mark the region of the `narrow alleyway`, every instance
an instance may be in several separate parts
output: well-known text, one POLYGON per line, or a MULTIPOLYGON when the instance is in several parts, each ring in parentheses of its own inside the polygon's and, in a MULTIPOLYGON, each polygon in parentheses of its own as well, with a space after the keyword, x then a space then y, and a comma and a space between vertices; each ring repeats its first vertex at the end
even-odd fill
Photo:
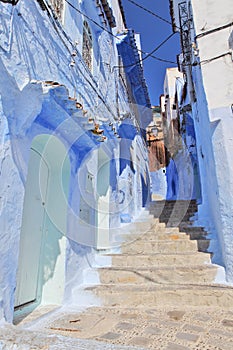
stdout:
MULTIPOLYGON (((233 350, 233 287, 222 285, 214 283, 219 267, 210 263, 210 253, 206 252, 209 247, 209 241, 204 230, 199 227, 190 227, 189 219, 195 212, 197 208, 195 201, 189 202, 185 201, 167 202, 151 202, 149 210, 150 214, 137 224, 141 233, 134 232, 124 233, 118 239, 122 241, 120 252, 118 247, 110 253, 113 266, 99 268, 101 285, 89 286, 87 290, 98 297, 100 305, 87 308, 82 312, 68 311, 64 309, 47 317, 45 315, 36 321, 30 315, 19 325, 14 336, 17 344, 17 332, 21 329, 27 329, 27 338, 33 332, 34 344, 32 340, 30 349, 56 349, 57 342, 65 341, 69 345, 69 349, 105 349, 124 349, 124 345, 131 349, 147 349, 186 350, 190 349, 201 350, 233 350), (40 344, 36 336, 42 332, 44 337, 40 344), (79 344, 77 338, 91 341, 79 344), (60 336, 54 338, 51 346, 51 334, 60 336)), ((7 338, 7 334, 2 334, 2 339, 7 338)), ((23 343, 22 332, 20 338, 23 343)))

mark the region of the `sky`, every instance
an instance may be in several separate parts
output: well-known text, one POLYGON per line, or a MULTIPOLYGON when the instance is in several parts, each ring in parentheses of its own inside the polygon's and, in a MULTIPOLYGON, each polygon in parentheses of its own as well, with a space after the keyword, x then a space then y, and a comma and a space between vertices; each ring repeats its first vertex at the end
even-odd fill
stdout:
MULTIPOLYGON (((173 32, 171 25, 161 20, 130 3, 129 0, 122 0, 124 10, 126 19, 127 27, 134 29, 136 33, 140 33, 141 39, 142 50, 149 53, 163 41, 173 32)), ((153 105, 159 105, 159 98, 163 91, 163 85, 166 68, 175 67, 176 63, 166 63, 158 61, 151 57, 150 57, 143 61, 144 73, 148 87, 151 103, 153 105)), ((157 51, 153 54, 160 58, 175 62, 176 62, 176 55, 180 53, 180 45, 179 34, 176 34, 157 51)), ((133 0, 137 3, 160 16, 170 22, 171 20, 169 10, 169 0, 133 0)))

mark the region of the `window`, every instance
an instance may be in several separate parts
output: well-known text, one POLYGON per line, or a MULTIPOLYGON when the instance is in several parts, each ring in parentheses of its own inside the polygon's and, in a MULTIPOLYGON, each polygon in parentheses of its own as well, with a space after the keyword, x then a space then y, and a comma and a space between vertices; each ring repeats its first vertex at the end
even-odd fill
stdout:
POLYGON ((87 22, 85 21, 84 20, 83 27, 83 38, 82 53, 83 59, 90 71, 92 70, 92 52, 93 44, 91 31, 89 26, 87 22))
POLYGON ((64 4, 64 0, 51 0, 51 3, 55 13, 59 20, 62 21, 63 19, 64 4))

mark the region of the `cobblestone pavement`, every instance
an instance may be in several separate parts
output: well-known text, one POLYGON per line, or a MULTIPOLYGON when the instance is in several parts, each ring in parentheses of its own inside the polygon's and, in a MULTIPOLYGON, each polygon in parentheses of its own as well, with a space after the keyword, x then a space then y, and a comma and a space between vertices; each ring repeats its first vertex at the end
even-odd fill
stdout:
POLYGON ((186 350, 190 349, 201 350, 233 350, 233 311, 224 310, 213 308, 168 308, 164 309, 158 308, 153 308, 145 310, 134 309, 96 308, 92 308, 84 313, 80 314, 65 315, 45 327, 48 332, 56 332, 75 337, 92 339, 117 345, 138 346, 148 349, 175 350, 186 350))
MULTIPOLYGON (((44 333, 46 332, 32 331, 28 330, 24 328, 18 327, 17 328, 11 325, 7 325, 0 327, 0 350, 116 350, 132 350, 136 348, 132 347, 128 347, 100 342, 89 340, 82 340, 69 337, 65 337, 61 335, 53 335, 51 336, 44 333)), ((137 348, 137 350, 145 350, 142 348, 137 348)))
POLYGON ((97 308, 92 308, 82 313, 71 312, 69 313, 63 312, 56 314, 55 319, 48 318, 44 317, 42 323, 34 324, 29 322, 21 326, 11 326, 0 328, 0 350, 27 350, 48 349, 52 350, 63 349, 90 349, 88 350, 128 349, 189 350, 187 349, 200 350, 233 350, 233 309, 229 310, 224 310, 220 308, 202 307, 189 308, 185 306, 182 308, 166 308, 134 309, 97 308))

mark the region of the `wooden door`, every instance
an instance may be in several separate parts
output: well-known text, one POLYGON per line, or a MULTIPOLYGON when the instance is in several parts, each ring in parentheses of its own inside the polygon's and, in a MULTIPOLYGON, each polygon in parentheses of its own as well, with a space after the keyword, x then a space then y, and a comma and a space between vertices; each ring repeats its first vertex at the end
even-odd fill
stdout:
POLYGON ((17 276, 17 283, 15 295, 15 307, 23 305, 31 302, 36 301, 40 266, 41 249, 43 237, 45 210, 45 204, 49 174, 49 170, 47 165, 38 152, 32 149, 30 159, 25 194, 23 214, 20 241, 20 246, 18 267, 17 276))

